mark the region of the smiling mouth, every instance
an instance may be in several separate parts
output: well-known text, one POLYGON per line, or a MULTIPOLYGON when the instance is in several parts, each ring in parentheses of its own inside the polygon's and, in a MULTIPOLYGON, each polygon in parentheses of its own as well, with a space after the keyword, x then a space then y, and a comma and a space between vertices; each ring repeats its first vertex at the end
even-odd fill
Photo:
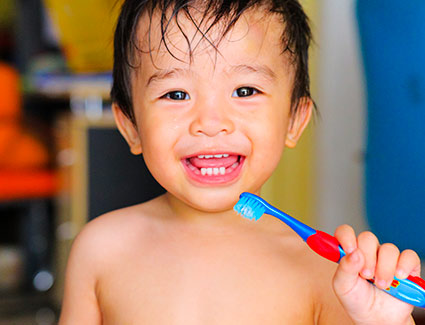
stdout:
POLYGON ((182 159, 183 164, 190 177, 201 183, 223 183, 231 181, 237 177, 244 161, 245 157, 241 155, 224 153, 222 154, 203 154, 189 157, 182 159))

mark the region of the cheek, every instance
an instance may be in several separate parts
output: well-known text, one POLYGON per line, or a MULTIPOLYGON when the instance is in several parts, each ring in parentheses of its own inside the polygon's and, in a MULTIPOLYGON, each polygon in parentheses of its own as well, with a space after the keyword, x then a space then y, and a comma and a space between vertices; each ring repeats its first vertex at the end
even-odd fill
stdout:
POLYGON ((175 129, 167 123, 162 123, 152 120, 148 123, 141 124, 140 131, 143 155, 146 165, 154 177, 165 188, 167 180, 172 178, 176 173, 176 168, 180 167, 175 151, 175 144, 178 138, 178 136, 175 129))
POLYGON ((150 155, 153 153, 160 153, 165 150, 168 145, 170 137, 170 124, 166 117, 161 115, 157 113, 155 108, 146 108, 142 113, 138 122, 139 132, 141 139, 143 154, 150 155))
POLYGON ((276 151, 278 147, 283 147, 285 142, 286 137, 289 123, 289 117, 286 116, 286 112, 280 112, 276 109, 277 110, 270 110, 268 113, 261 117, 257 117, 257 119, 251 123, 252 130, 256 130, 252 134, 253 137, 256 137, 262 148, 258 148, 266 152, 268 150, 272 152, 276 151))
POLYGON ((269 114, 260 124, 257 120, 255 132, 252 134, 253 152, 255 155, 254 159, 260 170, 264 169, 264 173, 270 174, 275 169, 279 162, 284 149, 288 125, 288 120, 283 114, 269 114))
POLYGON ((156 128, 153 123, 151 126, 145 127, 141 133, 141 137, 142 149, 145 159, 156 163, 161 161, 165 162, 173 157, 172 146, 173 148, 173 140, 171 136, 169 131, 164 127, 160 125, 156 124, 156 128))
POLYGON ((264 141, 258 143, 254 149, 255 155, 255 159, 256 163, 259 168, 264 170, 265 173, 272 173, 277 166, 279 162, 285 146, 285 141, 276 135, 275 137, 268 137, 264 139, 264 141))

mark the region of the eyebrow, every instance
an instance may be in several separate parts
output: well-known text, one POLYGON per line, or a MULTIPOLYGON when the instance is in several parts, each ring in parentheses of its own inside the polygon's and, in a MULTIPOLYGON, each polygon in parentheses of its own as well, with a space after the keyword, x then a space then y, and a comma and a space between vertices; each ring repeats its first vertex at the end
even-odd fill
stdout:
MULTIPOLYGON (((225 72, 227 73, 257 73, 263 75, 267 79, 274 81, 277 77, 274 71, 266 65, 253 65, 242 64, 238 65, 232 66, 225 72)), ((146 87, 155 82, 159 81, 179 75, 186 75, 192 72, 186 69, 176 68, 166 69, 160 70, 156 72, 151 76, 149 78, 146 84, 146 87)))
POLYGON ((266 78, 272 81, 276 80, 277 77, 275 72, 269 67, 266 65, 250 65, 242 64, 240 65, 232 66, 229 70, 230 73, 247 73, 245 72, 251 73, 255 73, 263 75, 266 78))
POLYGON ((169 78, 179 75, 184 75, 190 73, 190 70, 178 68, 174 68, 172 69, 166 69, 160 70, 156 72, 151 76, 149 78, 146 84, 146 88, 148 86, 152 83, 163 80, 169 78))

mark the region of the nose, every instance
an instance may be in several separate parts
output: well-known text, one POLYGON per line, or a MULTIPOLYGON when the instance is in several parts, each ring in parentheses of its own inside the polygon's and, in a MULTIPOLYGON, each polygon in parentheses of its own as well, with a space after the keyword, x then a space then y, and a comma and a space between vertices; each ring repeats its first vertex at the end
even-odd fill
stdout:
POLYGON ((211 100, 198 102, 194 108, 194 116, 190 126, 190 133, 195 136, 204 135, 211 137, 213 137, 219 134, 229 134, 234 131, 235 127, 231 117, 230 107, 223 101, 214 101, 211 100))

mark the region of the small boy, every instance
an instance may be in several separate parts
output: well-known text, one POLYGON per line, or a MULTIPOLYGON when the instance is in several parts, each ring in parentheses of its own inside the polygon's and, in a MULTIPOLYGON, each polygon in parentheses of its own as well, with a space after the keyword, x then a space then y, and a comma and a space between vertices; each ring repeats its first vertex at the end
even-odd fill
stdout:
POLYGON ((352 228, 345 225, 338 228, 335 235, 348 255, 337 265, 313 253, 294 232, 274 218, 264 215, 256 224, 238 216, 232 209, 242 191, 258 194, 278 163, 285 146, 294 147, 310 119, 314 107, 310 97, 307 59, 310 35, 306 16, 297 0, 207 1, 182 1, 125 0, 116 30, 114 80, 112 94, 115 119, 133 154, 142 154, 154 178, 167 190, 166 194, 148 202, 106 214, 89 223, 76 238, 70 255, 60 324, 392 324, 413 324, 412 307, 379 290, 389 286, 394 276, 401 278, 420 274, 420 262, 416 253, 410 250, 401 253, 393 244, 380 245, 373 233, 365 232, 356 237, 352 228), (365 280, 376 279, 376 288, 365 280))

